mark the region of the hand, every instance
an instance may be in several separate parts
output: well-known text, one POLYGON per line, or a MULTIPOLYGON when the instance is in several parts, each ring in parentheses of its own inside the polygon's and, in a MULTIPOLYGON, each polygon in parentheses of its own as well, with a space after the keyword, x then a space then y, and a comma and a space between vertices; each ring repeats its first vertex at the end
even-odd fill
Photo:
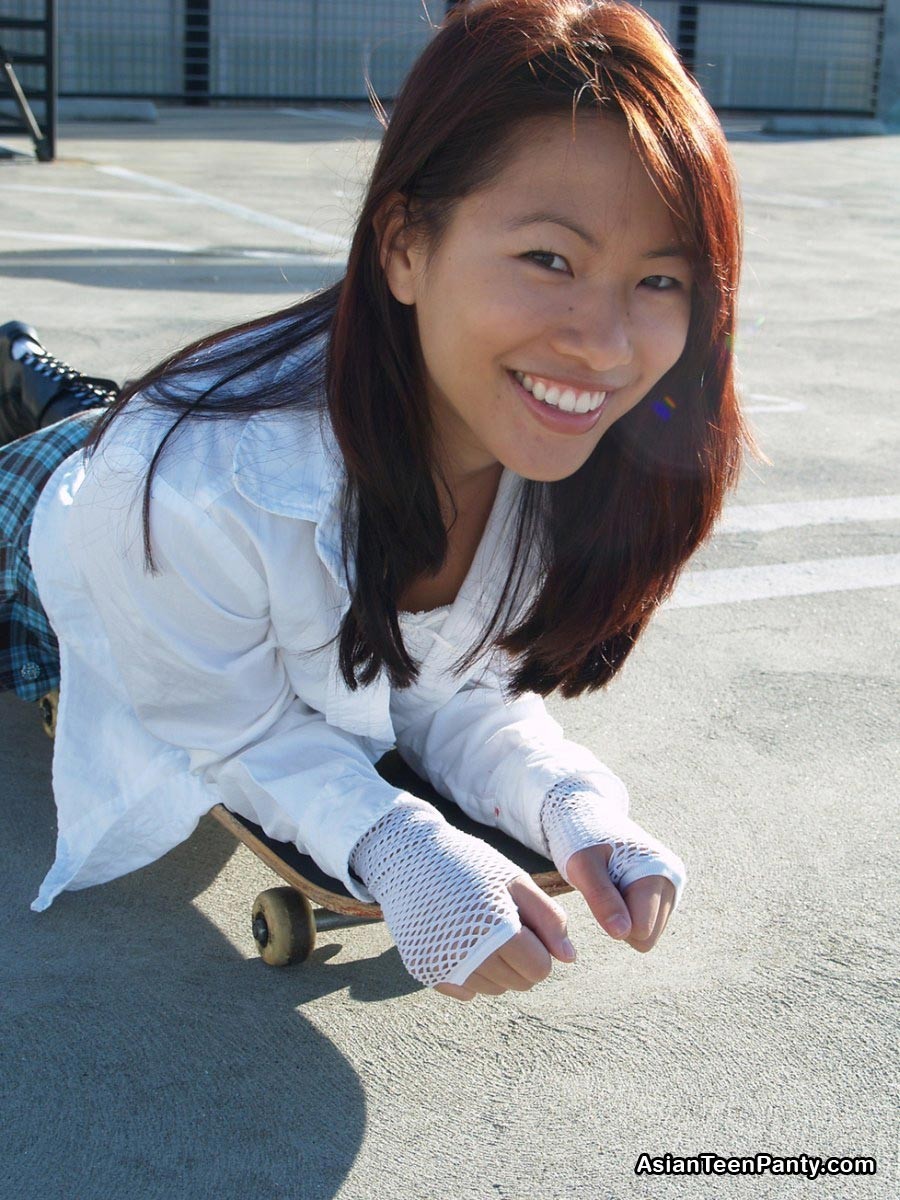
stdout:
POLYGON ((510 881, 507 886, 516 904, 523 928, 485 960, 465 981, 463 985, 439 984, 433 990, 458 1000, 469 1001, 477 994, 499 995, 509 990, 526 991, 549 976, 552 969, 552 957, 567 963, 574 961, 574 951, 567 939, 567 919, 565 911, 539 888, 526 873, 510 881))
POLYGON ((653 948, 664 930, 675 900, 675 889, 670 880, 660 875, 648 876, 631 883, 620 893, 609 877, 607 867, 613 848, 608 845, 594 845, 576 852, 569 858, 566 869, 569 880, 583 895, 597 921, 612 938, 625 941, 643 954, 653 948), (619 930, 613 923, 617 917, 624 923, 619 930))

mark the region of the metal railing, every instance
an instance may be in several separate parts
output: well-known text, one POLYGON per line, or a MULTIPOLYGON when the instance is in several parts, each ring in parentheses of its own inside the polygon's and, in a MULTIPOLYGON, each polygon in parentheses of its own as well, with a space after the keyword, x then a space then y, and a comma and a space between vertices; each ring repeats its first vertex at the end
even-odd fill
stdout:
POLYGON ((7 90, 13 103, 0 108, 0 132, 27 132, 34 143, 36 156, 39 161, 53 161, 56 151, 57 107, 57 0, 38 0, 28 7, 42 7, 41 16, 0 13, 0 96, 7 90), (26 87, 19 76, 27 74, 28 78, 26 87))
MULTIPOLYGON (((166 100, 190 104, 241 101, 299 102, 367 99, 367 75, 381 99, 391 100, 409 67, 450 5, 445 0, 281 0, 66 0, 60 11, 60 95, 64 97, 115 97, 166 100)), ((876 110, 884 31, 884 0, 701 0, 687 5, 671 0, 643 0, 642 7, 662 25, 713 105, 720 111, 785 112, 872 116, 876 110)), ((0 0, 1 9, 24 15, 44 0, 0 0)), ((29 95, 28 71, 24 65, 20 76, 29 95)), ((33 60, 19 58, 16 42, 6 44, 23 64, 33 60)))
POLYGON ((789 0, 711 0, 705 3, 678 6, 677 45, 683 59, 714 108, 758 112, 786 112, 840 116, 875 115, 877 108, 884 30, 884 0, 789 0))

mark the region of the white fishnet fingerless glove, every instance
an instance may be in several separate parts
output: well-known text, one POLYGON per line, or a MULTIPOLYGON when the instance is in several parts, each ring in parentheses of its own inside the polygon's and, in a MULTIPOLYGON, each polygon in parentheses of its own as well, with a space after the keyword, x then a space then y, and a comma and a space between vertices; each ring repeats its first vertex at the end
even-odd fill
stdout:
POLYGON ((486 843, 451 826, 433 806, 415 797, 403 798, 356 843, 350 858, 351 869, 365 884, 380 905, 404 966, 417 981, 432 987, 442 983, 460 984, 495 951, 522 929, 518 911, 506 884, 524 872, 486 843))
POLYGON ((608 866, 609 877, 619 890, 641 878, 660 874, 673 882, 676 893, 672 912, 680 900, 686 876, 685 866, 681 859, 627 816, 618 811, 610 811, 604 800, 588 782, 572 777, 553 786, 543 800, 540 812, 541 825, 557 870, 570 883, 565 869, 570 857, 577 851, 593 845, 606 844, 614 846, 608 866))

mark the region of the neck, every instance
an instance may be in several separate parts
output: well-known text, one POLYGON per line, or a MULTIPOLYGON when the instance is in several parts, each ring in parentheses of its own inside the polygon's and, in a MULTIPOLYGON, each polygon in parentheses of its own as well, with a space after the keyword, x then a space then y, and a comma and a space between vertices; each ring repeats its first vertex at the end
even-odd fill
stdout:
POLYGON ((445 499, 447 501, 446 519, 452 517, 453 505, 462 517, 469 513, 477 514, 485 510, 490 511, 495 499, 503 471, 502 463, 496 462, 488 466, 464 472, 453 472, 445 469, 445 477, 450 490, 450 499, 446 498, 445 490, 438 481, 438 491, 443 508, 445 499))

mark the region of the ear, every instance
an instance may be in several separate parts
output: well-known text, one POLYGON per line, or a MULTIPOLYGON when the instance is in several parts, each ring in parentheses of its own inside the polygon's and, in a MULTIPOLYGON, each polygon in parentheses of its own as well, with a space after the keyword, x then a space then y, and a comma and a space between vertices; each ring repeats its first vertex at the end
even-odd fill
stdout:
POLYGON ((391 293, 398 302, 408 305, 414 304, 419 270, 419 256, 416 250, 413 233, 408 221, 407 198, 397 191, 384 201, 374 219, 373 224, 379 250, 379 260, 391 293))

